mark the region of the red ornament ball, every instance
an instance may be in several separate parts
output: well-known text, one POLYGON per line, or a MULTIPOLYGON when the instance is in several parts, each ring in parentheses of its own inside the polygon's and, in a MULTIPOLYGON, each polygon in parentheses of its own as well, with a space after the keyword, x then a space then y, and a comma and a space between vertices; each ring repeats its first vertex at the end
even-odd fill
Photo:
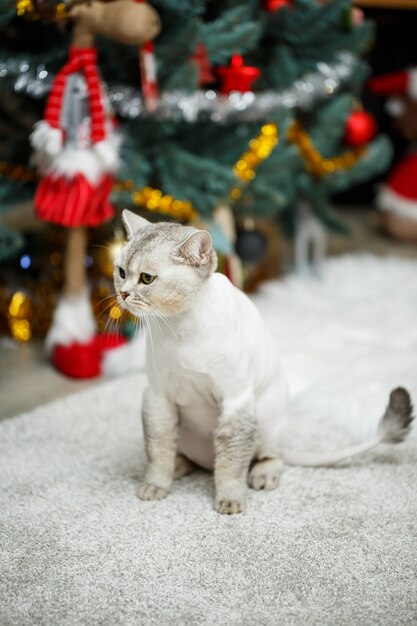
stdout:
POLYGON ((280 11, 282 8, 292 6, 292 0, 265 0, 263 7, 265 11, 273 13, 280 11))
POLYGON ((347 145, 355 147, 361 146, 367 143, 373 139, 377 132, 377 125, 373 116, 369 113, 365 111, 354 111, 349 116, 346 123, 344 141, 347 145))
POLYGON ((222 83, 221 88, 221 94, 228 94, 233 91, 244 92, 252 91, 252 84, 258 79, 261 74, 261 70, 259 68, 251 66, 245 66, 242 55, 233 55, 229 67, 220 67, 216 69, 222 83))

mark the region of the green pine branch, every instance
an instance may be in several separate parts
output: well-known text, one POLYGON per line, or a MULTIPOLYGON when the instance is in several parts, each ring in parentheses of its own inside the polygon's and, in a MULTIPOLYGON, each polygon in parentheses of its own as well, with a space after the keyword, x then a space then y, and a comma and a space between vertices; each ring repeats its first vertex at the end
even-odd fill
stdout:
POLYGON ((190 201, 203 216, 209 216, 223 197, 227 197, 230 190, 235 184, 236 180, 232 170, 226 169, 223 165, 199 155, 187 152, 175 145, 166 144, 155 160, 156 167, 163 191, 177 198, 190 201))
POLYGON ((245 54, 255 48, 261 35, 261 26, 260 22, 253 19, 249 7, 244 5, 240 5, 227 10, 216 20, 201 24, 201 38, 206 47, 208 56, 213 63, 220 64, 228 62, 233 54, 239 53, 245 54))

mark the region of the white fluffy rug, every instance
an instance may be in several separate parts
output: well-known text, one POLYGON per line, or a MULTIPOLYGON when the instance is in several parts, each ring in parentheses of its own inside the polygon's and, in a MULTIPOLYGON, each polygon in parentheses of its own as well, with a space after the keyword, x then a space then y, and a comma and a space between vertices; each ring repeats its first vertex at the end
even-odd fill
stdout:
MULTIPOLYGON (((144 378, 141 373, 132 373, 0 424, 0 626, 195 626, 264 626, 417 625, 417 427, 406 443, 382 450, 335 469, 286 468, 280 488, 274 492, 250 492, 247 513, 230 517, 217 515, 212 508, 212 477, 202 471, 175 484, 171 495, 164 502, 144 503, 135 498, 135 487, 145 467, 139 414, 144 378)), ((293 418, 290 446, 326 449, 355 442, 372 432, 394 386, 405 385, 417 400, 417 263, 398 259, 378 259, 366 256, 337 258, 328 263, 322 280, 293 278, 265 286, 256 300, 273 332, 288 373, 293 394, 293 418)))

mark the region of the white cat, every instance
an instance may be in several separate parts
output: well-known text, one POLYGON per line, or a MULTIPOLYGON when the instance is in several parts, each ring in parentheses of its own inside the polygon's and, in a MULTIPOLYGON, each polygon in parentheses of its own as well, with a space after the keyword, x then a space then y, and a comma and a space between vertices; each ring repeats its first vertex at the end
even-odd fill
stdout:
POLYGON ((412 407, 408 392, 401 388, 394 390, 380 424, 378 434, 372 441, 327 455, 297 454, 283 449, 282 442, 288 411, 287 385, 277 360, 272 339, 257 309, 246 295, 234 287, 224 275, 215 272, 217 261, 208 232, 171 223, 152 224, 126 209, 122 215, 129 239, 115 260, 114 282, 120 305, 146 321, 148 328, 146 366, 149 383, 143 398, 142 415, 148 464, 143 484, 139 487, 138 496, 144 500, 166 498, 174 478, 189 474, 196 465, 214 470, 215 508, 220 513, 237 513, 244 510, 247 484, 255 489, 273 489, 277 487, 284 463, 300 465, 329 465, 368 449, 381 442, 395 443, 403 440, 410 430, 412 407))

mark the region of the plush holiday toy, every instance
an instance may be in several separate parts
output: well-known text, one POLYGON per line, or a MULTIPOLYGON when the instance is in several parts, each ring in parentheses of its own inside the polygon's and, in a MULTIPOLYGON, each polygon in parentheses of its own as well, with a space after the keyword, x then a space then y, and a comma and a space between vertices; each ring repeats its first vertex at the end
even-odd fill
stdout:
POLYGON ((107 3, 96 1, 75 5, 68 14, 74 23, 72 41, 68 61, 56 76, 47 103, 43 120, 37 123, 31 137, 41 178, 34 200, 37 216, 42 220, 67 227, 68 233, 64 269, 64 282, 63 293, 56 309, 46 342, 56 367, 68 375, 82 377, 97 375, 103 342, 95 336, 95 322, 89 298, 85 262, 87 247, 87 228, 97 226, 112 218, 114 212, 109 200, 115 174, 118 168, 120 139, 97 68, 97 54, 94 44, 95 35, 104 35, 120 43, 140 45, 153 39, 159 33, 159 19, 154 9, 147 4, 130 0, 114 0, 107 3))
POLYGON ((387 109, 389 113, 395 120, 395 125, 407 141, 413 146, 394 168, 380 189, 377 196, 377 205, 381 212, 377 219, 377 223, 394 236, 408 241, 417 241, 417 150, 415 146, 417 139, 417 68, 373 78, 369 82, 369 87, 375 93, 389 97, 387 101, 387 109))

